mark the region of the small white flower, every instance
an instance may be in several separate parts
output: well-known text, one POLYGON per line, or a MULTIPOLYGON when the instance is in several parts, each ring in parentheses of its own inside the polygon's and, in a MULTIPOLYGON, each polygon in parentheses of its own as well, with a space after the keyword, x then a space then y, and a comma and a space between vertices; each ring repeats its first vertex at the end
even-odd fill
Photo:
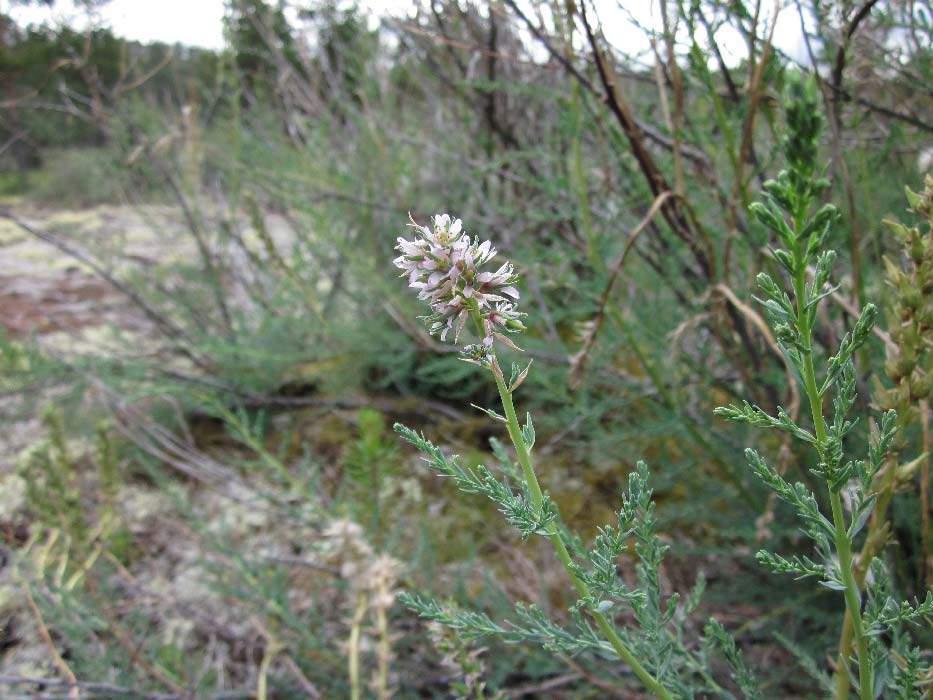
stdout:
POLYGON ((515 310, 513 303, 508 301, 501 301, 496 303, 495 308, 491 309, 485 316, 485 322, 495 330, 522 330, 524 327, 520 320, 523 314, 515 310))

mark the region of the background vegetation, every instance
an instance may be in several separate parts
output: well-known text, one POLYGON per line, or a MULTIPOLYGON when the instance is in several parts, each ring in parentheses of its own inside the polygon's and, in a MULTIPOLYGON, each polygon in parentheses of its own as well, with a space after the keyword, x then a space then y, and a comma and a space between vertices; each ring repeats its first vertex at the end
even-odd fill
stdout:
MULTIPOLYGON (((778 455, 788 479, 810 481, 804 448, 777 434, 716 421, 712 408, 745 399, 799 413, 800 392, 750 294, 758 271, 777 273, 766 228, 746 214, 764 179, 780 169, 781 95, 790 73, 816 75, 827 125, 821 154, 844 218, 831 237, 847 275, 826 304, 817 353, 836 346, 867 299, 885 309, 879 330, 858 355, 859 411, 905 406, 899 449, 905 464, 928 452, 929 323, 904 324, 930 313, 927 283, 895 274, 905 263, 901 239, 881 223, 888 217, 919 225, 906 208, 904 185, 921 191, 933 148, 933 10, 928 2, 658 2, 633 51, 614 28, 633 4, 423 0, 406 13, 374 17, 349 4, 230 0, 223 52, 127 42, 105 29, 25 28, 0 15, 0 409, 4 422, 0 522, 4 550, 0 602, 0 684, 6 697, 198 697, 638 697, 626 669, 597 656, 554 657, 532 647, 466 646, 394 603, 397 590, 426 590, 495 614, 514 599, 536 603, 556 618, 567 617, 563 572, 545 545, 506 535, 492 506, 455 499, 387 429, 400 419, 478 462, 499 434, 471 404, 491 405, 495 393, 477 370, 426 334, 390 259, 406 221, 448 210, 498 246, 518 266, 529 329, 523 343, 536 368, 521 390, 523 406, 535 413, 539 474, 570 524, 587 535, 612 517, 636 460, 651 464, 659 527, 672 548, 664 574, 686 596, 702 574, 707 590, 699 620, 714 612, 767 680, 772 697, 820 697, 831 674, 842 604, 837 596, 766 575, 753 559, 755 549, 793 550, 802 539, 789 509, 774 501, 743 465, 743 446, 778 455), (788 55, 774 43, 775 12, 803 33, 799 55, 788 55)), ((931 586, 929 468, 921 458, 893 496, 885 553, 902 596, 915 596, 931 586)), ((623 558, 619 575, 632 578, 635 564, 623 558)))

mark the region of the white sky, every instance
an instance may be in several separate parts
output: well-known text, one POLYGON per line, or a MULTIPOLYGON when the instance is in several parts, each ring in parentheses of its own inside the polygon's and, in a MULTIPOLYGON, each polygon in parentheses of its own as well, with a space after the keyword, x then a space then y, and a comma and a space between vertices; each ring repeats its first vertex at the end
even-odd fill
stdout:
MULTIPOLYGON (((223 46, 223 30, 224 0, 113 0, 96 11, 96 17, 111 28, 118 36, 143 42, 157 41, 218 49, 223 46)), ((75 26, 87 26, 87 13, 82 9, 77 9, 71 0, 58 0, 53 8, 37 7, 15 7, 10 13, 19 24, 37 23, 68 24, 75 26)), ((0 0, 0 8, 6 4, 6 0, 0 0)))
MULTIPOLYGON (((224 47, 223 23, 225 0, 111 0, 96 12, 95 19, 111 28, 119 36, 143 42, 157 41, 218 49, 224 47)), ((660 23, 656 0, 628 0, 619 4, 613 0, 596 0, 605 31, 614 44, 630 53, 648 48, 644 34, 629 23, 625 12, 619 10, 618 5, 622 5, 643 24, 654 27, 660 23)), ((10 13, 19 24, 48 22, 54 24, 66 23, 75 26, 87 26, 87 12, 76 8, 72 0, 58 0, 52 9, 41 7, 7 7, 9 0, 0 0, 0 11, 10 13)), ((796 11, 789 7, 781 13, 775 33, 775 44, 793 57, 801 59, 804 52, 796 11)), ((413 4, 408 0, 363 0, 360 5, 374 13, 402 13, 413 4)), ((719 36, 721 45, 728 58, 743 56, 745 48, 742 39, 736 34, 719 36)))

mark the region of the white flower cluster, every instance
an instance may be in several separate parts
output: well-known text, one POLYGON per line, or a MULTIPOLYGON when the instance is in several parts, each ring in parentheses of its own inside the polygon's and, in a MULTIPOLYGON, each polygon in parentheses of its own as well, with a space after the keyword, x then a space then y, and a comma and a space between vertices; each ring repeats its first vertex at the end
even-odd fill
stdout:
POLYGON ((439 334, 443 342, 452 330, 455 343, 472 311, 482 317, 485 345, 491 345, 495 336, 502 338, 501 331, 514 332, 525 330, 520 318, 526 315, 515 310, 519 293, 514 285, 517 280, 512 264, 506 261, 495 271, 481 271, 481 267, 495 257, 497 252, 490 242, 466 235, 460 219, 452 219, 447 213, 433 216, 433 229, 413 222, 409 225, 416 231, 415 239, 409 240, 399 237, 396 249, 403 253, 392 262, 408 277, 410 287, 418 290, 418 298, 428 302, 433 313, 425 318, 430 334, 439 334))

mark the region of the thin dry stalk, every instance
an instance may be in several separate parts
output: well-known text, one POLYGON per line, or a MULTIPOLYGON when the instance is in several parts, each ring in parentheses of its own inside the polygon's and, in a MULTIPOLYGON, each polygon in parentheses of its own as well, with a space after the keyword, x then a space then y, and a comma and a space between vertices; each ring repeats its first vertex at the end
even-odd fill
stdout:
POLYGON ((262 659, 257 672, 257 679, 256 700, 268 700, 268 673, 272 663, 282 649, 282 644, 268 634, 266 634, 267 641, 264 650, 262 659))
POLYGON ((930 555, 930 510, 929 493, 931 440, 929 422, 929 403, 926 399, 920 402, 923 450, 925 457, 921 465, 920 488, 920 495, 922 519, 922 530, 921 565, 918 571, 918 577, 922 588, 925 582, 927 588, 933 588, 933 560, 930 555))
POLYGON ((351 689, 351 700, 360 700, 361 696, 360 665, 360 645, 362 624, 368 608, 368 597, 365 590, 360 590, 357 595, 357 603, 352 617, 348 645, 348 676, 351 689))
POLYGON ((760 56, 755 60, 754 52, 750 50, 752 70, 747 91, 747 111, 742 130, 742 138, 737 163, 738 171, 736 175, 735 185, 736 189, 735 194, 743 203, 747 205, 747 197, 745 193, 744 166, 753 156, 755 120, 763 93, 763 81, 764 73, 772 52, 774 32, 781 9, 780 0, 775 0, 772 18, 767 37, 760 56))
MULTIPOLYGON (((377 673, 375 681, 376 693, 379 700, 389 700, 391 693, 389 687, 389 674, 391 658, 391 638, 386 607, 381 605, 376 608, 376 619, 379 638, 377 650, 377 673)), ((378 582, 378 589, 376 593, 377 597, 388 597, 390 593, 387 581, 383 579, 378 582)))
POLYGON ((638 237, 646 228, 667 200, 676 195, 668 190, 658 195, 644 217, 629 234, 622 252, 618 259, 612 266, 605 286, 599 300, 596 313, 590 321, 581 349, 570 358, 569 383, 572 389, 578 388, 582 380, 586 362, 605 319, 606 309, 615 283, 638 237))
POLYGON ((790 362, 781 351, 765 320, 751 307, 740 300, 733 290, 721 283, 714 286, 713 291, 722 295, 761 333, 769 348, 784 364, 789 394, 788 407, 789 414, 795 421, 799 414, 800 398, 794 370, 790 362))
POLYGON ((666 49, 666 64, 673 95, 674 108, 672 113, 668 108, 666 91, 661 80, 660 60, 656 60, 656 73, 658 80, 659 95, 662 100, 662 106, 665 110, 669 130, 673 139, 672 150, 674 162, 674 173, 675 191, 679 196, 684 197, 686 192, 682 147, 681 129, 683 122, 685 95, 684 90, 683 75, 676 59, 674 40, 678 29, 677 21, 671 26, 668 10, 667 0, 663 0, 660 4, 665 45, 666 49))
POLYGON ((855 191, 847 163, 843 155, 841 139, 842 129, 842 102, 841 91, 843 75, 846 64, 846 55, 851 41, 860 24, 868 17, 877 0, 868 0, 854 14, 844 30, 842 40, 837 51, 831 78, 827 85, 829 89, 824 91, 824 97, 827 101, 832 119, 830 118, 833 168, 841 177, 845 191, 850 232, 849 236, 854 298, 861 307, 865 304, 861 267, 861 232, 857 213, 855 191))
POLYGON ((307 677, 295 661, 287 654, 281 654, 282 661, 288 670, 300 685, 302 689, 311 700, 318 700, 323 697, 320 691, 307 677))
POLYGON ((38 629, 40 636, 48 649, 54 664, 68 681, 69 687, 68 696, 70 700, 80 700, 80 687, 76 676, 61 656, 49 632, 42 615, 32 596, 31 591, 27 585, 25 589, 27 603, 38 629))

